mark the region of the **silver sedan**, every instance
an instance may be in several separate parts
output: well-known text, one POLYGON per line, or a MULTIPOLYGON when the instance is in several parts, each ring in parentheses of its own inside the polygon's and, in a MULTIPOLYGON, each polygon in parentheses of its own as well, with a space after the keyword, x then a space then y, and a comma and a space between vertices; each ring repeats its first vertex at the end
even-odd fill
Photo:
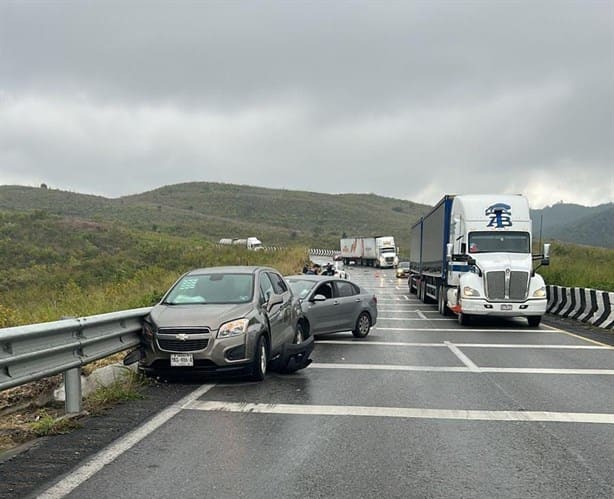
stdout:
POLYGON ((308 331, 310 335, 324 334, 347 331, 351 331, 354 337, 361 338, 367 336, 372 326, 376 324, 377 316, 377 300, 376 296, 350 281, 334 277, 314 275, 298 275, 286 277, 294 295, 299 302, 304 316, 308 323, 308 331))

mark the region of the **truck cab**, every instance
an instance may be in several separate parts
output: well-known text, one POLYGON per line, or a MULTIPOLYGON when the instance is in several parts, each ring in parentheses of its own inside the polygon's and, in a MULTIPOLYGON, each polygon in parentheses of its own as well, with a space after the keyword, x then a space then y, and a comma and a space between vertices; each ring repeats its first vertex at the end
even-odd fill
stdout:
MULTIPOLYGON (((474 196, 456 196, 452 201, 447 249, 444 304, 459 315, 459 322, 466 324, 472 315, 526 316, 530 325, 537 326, 546 310, 546 290, 543 278, 535 272, 531 250, 532 246, 532 230, 528 200, 522 196, 498 195, 478 195, 474 196)), ((547 263, 547 250, 544 249, 545 259, 542 263, 547 263)))
POLYGON ((378 237, 376 240, 376 266, 382 268, 387 268, 396 267, 398 264, 398 258, 394 237, 378 237))

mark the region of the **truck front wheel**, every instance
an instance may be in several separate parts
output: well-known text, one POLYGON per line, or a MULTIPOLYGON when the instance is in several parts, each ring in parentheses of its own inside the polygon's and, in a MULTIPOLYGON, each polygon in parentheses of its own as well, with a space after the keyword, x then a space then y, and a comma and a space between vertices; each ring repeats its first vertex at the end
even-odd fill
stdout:
POLYGON ((527 318, 529 327, 538 327, 541 321, 541 316, 528 316, 527 318))
POLYGON ((470 321, 470 315, 460 312, 458 314, 458 322, 461 326, 465 326, 469 325, 470 321))

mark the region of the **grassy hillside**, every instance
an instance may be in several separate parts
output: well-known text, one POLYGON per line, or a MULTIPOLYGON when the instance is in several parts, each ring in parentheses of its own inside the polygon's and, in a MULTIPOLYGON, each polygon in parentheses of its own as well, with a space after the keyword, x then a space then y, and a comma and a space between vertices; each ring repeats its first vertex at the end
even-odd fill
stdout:
POLYGON ((544 278, 547 284, 571 287, 581 287, 597 289, 607 291, 614 291, 614 250, 610 249, 575 245, 567 243, 553 242, 551 249, 550 265, 546 267, 541 267, 538 271, 544 278))
POLYGON ((428 210, 429 206, 368 194, 345 194, 335 195, 296 191, 279 190, 237 185, 199 182, 167 186, 142 194, 115 199, 84 195, 56 190, 11 186, 0 186, 0 209, 23 211, 37 209, 53 214, 75 216, 101 221, 120 222, 133 228, 182 236, 190 236, 216 241, 223 237, 237 237, 258 236, 266 245, 281 246, 300 244, 315 247, 337 248, 341 235, 370 235, 376 232, 383 235, 394 235, 400 248, 407 248, 409 243, 409 226, 428 210))
POLYGON ((252 252, 239 248, 218 248, 206 241, 130 229, 110 223, 99 223, 77 218, 65 218, 39 211, 27 214, 0 213, 0 327, 59 319, 62 316, 80 316, 151 305, 172 283, 182 273, 192 268, 215 265, 260 264, 271 265, 288 274, 299 271, 305 259, 305 248, 291 249, 274 253, 252 252))

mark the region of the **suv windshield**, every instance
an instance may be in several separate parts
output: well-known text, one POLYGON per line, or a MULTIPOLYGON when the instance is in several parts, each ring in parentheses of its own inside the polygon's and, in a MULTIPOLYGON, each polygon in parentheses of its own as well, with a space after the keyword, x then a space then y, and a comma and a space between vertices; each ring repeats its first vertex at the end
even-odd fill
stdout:
POLYGON ((530 237, 528 232, 473 232, 469 234, 469 253, 486 253, 497 252, 520 253, 530 253, 530 237))
POLYGON ((202 304, 206 303, 225 304, 251 302, 253 294, 253 274, 227 274, 217 273, 215 274, 193 275, 185 276, 174 286, 165 299, 164 303, 173 305, 184 304, 202 304))

